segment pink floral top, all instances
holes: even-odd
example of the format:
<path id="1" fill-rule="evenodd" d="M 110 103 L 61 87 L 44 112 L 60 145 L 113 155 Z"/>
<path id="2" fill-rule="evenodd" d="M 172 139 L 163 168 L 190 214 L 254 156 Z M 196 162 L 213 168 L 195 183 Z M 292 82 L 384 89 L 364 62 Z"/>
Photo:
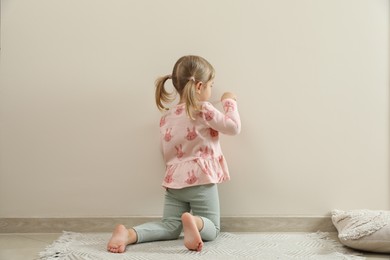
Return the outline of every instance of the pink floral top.
<path id="1" fill-rule="evenodd" d="M 185 110 L 185 104 L 180 104 L 167 111 L 162 117 L 160 121 L 160 128 L 162 143 L 163 154 L 166 165 L 166 171 L 164 180 L 162 185 L 167 188 L 179 189 L 191 186 L 201 185 L 213 183 L 219 183 L 230 179 L 228 168 L 219 143 L 219 133 L 234 135 L 239 133 L 241 129 L 241 123 L 236 101 L 232 99 L 226 99 L 222 101 L 224 113 L 220 112 L 210 102 L 202 102 L 200 111 L 193 120 L 188 117 Z"/>

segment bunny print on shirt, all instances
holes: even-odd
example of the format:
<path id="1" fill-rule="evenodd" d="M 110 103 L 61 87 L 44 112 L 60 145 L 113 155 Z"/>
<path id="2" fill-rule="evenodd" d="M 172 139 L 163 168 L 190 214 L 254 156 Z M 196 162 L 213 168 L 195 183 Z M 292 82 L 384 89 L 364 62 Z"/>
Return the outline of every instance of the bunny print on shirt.
<path id="1" fill-rule="evenodd" d="M 236 105 L 236 101 L 232 99 L 227 99 L 222 102 L 223 112 L 219 111 L 210 102 L 202 102 L 200 110 L 194 119 L 190 118 L 185 111 L 185 104 L 181 104 L 168 110 L 160 119 L 160 132 L 162 141 L 162 148 L 164 157 L 167 167 L 163 184 L 164 187 L 169 188 L 179 189 L 191 186 L 222 182 L 230 179 L 228 168 L 221 149 L 219 141 L 219 137 L 220 133 L 231 135 L 237 134 L 240 130 L 241 125 L 239 116 Z"/>

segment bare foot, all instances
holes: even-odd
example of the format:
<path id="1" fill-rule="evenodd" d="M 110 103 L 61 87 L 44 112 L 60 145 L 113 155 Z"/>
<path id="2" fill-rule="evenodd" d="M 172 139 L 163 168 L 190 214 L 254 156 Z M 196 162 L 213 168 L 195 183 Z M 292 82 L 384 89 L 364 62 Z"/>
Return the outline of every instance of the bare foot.
<path id="1" fill-rule="evenodd" d="M 200 228 L 198 227 L 196 217 L 195 217 L 189 213 L 184 213 L 181 218 L 182 219 L 184 234 L 184 245 L 190 250 L 197 251 L 201 251 L 203 246 L 203 242 L 200 235 L 199 230 Z"/>
<path id="2" fill-rule="evenodd" d="M 107 246 L 107 250 L 113 253 L 122 253 L 125 251 L 127 244 L 131 244 L 136 242 L 136 234 L 134 230 L 129 230 L 123 225 L 118 225 L 113 232 L 112 236 Z"/>

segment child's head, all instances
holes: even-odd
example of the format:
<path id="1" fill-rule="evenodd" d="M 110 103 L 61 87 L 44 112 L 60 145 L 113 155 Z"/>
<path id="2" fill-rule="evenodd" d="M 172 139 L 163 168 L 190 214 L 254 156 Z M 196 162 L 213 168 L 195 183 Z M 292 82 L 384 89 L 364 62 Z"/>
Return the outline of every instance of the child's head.
<path id="1" fill-rule="evenodd" d="M 168 75 L 158 78 L 156 82 L 156 101 L 157 107 L 161 110 L 167 109 L 162 103 L 169 103 L 173 101 L 175 95 L 166 91 L 164 85 L 166 81 L 171 78 L 174 86 L 177 92 L 180 96 L 180 100 L 186 104 L 186 113 L 193 119 L 193 112 L 199 110 L 199 102 L 209 98 L 209 92 L 208 92 L 215 75 L 215 71 L 211 64 L 202 57 L 189 55 L 181 57 L 175 64 L 173 70 L 172 75 Z"/>

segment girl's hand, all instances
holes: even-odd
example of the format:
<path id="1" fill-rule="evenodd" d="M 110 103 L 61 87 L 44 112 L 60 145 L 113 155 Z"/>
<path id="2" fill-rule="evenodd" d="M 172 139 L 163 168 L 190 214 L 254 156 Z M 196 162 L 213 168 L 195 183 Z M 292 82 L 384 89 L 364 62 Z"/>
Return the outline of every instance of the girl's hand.
<path id="1" fill-rule="evenodd" d="M 222 95 L 221 100 L 221 101 L 225 99 L 229 99 L 228 98 L 236 100 L 236 95 L 230 92 L 226 92 Z"/>

